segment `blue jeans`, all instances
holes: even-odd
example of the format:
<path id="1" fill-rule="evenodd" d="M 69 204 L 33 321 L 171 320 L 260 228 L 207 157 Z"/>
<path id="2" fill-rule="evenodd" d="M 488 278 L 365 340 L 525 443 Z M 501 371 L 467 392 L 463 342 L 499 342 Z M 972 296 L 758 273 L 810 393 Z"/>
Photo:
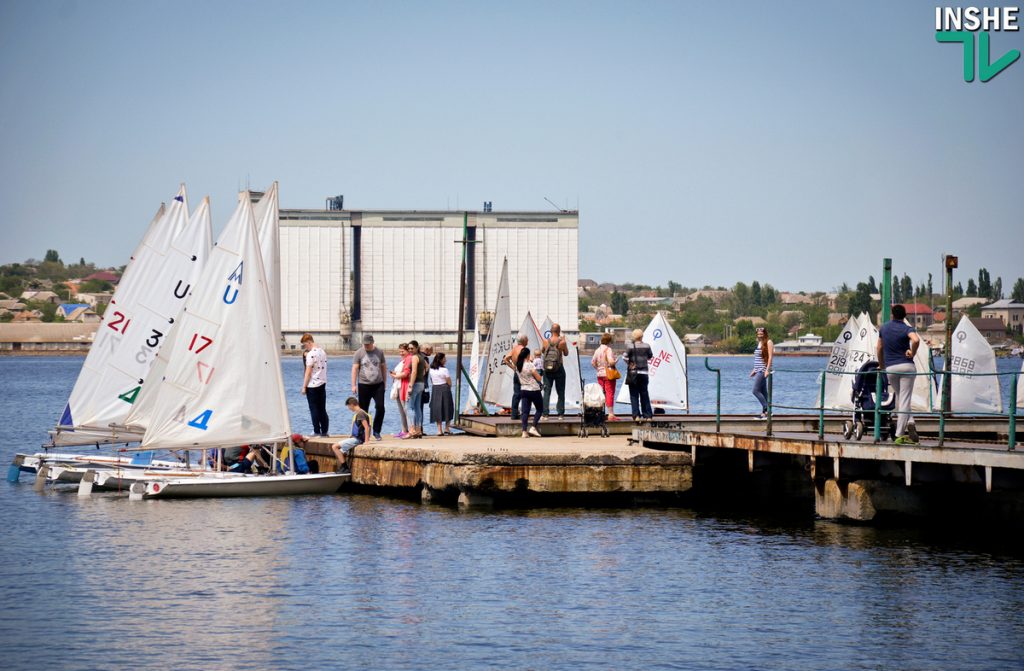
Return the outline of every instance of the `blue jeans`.
<path id="1" fill-rule="evenodd" d="M 632 415 L 634 419 L 641 417 L 648 419 L 653 418 L 653 413 L 648 392 L 649 376 L 645 374 L 639 374 L 635 376 L 633 384 L 629 385 L 629 389 Z"/>
<path id="2" fill-rule="evenodd" d="M 535 407 L 535 413 L 532 424 L 534 428 L 538 427 L 542 414 L 542 392 L 539 390 L 521 390 L 521 398 L 520 417 L 523 431 L 526 431 L 528 427 L 531 405 Z"/>
<path id="3" fill-rule="evenodd" d="M 425 382 L 415 382 L 410 387 L 407 402 L 407 413 L 412 415 L 412 427 L 416 429 L 422 429 L 424 417 L 422 398 L 425 386 Z"/>
<path id="4" fill-rule="evenodd" d="M 767 393 L 767 387 L 765 375 L 763 371 L 758 371 L 754 376 L 753 388 L 752 392 L 762 406 L 762 413 L 767 413 L 768 406 Z"/>

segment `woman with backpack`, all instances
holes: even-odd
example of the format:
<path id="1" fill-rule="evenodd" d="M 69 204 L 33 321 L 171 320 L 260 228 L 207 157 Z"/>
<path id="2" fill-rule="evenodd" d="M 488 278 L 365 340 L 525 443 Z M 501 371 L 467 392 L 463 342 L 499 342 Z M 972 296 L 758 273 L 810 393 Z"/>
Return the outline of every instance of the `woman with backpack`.
<path id="1" fill-rule="evenodd" d="M 633 342 L 629 344 L 623 357 L 627 363 L 626 383 L 629 387 L 633 421 L 648 420 L 654 417 L 648 390 L 649 376 L 648 362 L 653 356 L 653 352 L 650 346 L 642 341 L 643 333 L 640 329 L 635 329 L 632 333 Z"/>

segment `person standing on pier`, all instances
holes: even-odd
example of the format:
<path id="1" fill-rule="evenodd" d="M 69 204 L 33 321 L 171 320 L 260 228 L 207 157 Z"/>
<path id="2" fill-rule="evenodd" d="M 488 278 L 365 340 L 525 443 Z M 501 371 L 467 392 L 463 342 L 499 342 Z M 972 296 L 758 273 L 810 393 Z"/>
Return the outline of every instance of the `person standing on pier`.
<path id="1" fill-rule="evenodd" d="M 519 415 L 521 396 L 521 388 L 520 379 L 517 370 L 517 364 L 519 356 L 528 343 L 528 337 L 524 335 L 518 337 L 515 344 L 509 354 L 503 359 L 503 363 L 508 366 L 513 370 L 513 392 L 510 410 L 512 421 L 519 419 Z"/>
<path id="2" fill-rule="evenodd" d="M 591 362 L 597 373 L 597 380 L 604 392 L 608 418 L 609 421 L 614 421 L 618 418 L 614 415 L 614 402 L 616 383 L 618 372 L 615 366 L 617 358 L 611 347 L 612 337 L 608 332 L 601 335 L 600 345 L 593 355 Z"/>
<path id="3" fill-rule="evenodd" d="M 557 414 L 559 419 L 563 418 L 565 410 L 565 396 L 566 376 L 563 357 L 569 354 L 565 337 L 560 333 L 560 325 L 556 323 L 551 326 L 551 337 L 544 341 L 542 346 L 543 358 L 543 370 L 544 388 L 543 395 L 544 411 L 547 416 L 551 417 L 550 398 L 552 387 L 558 393 L 557 405 Z"/>
<path id="4" fill-rule="evenodd" d="M 430 412 L 431 422 L 437 425 L 438 435 L 451 435 L 450 424 L 454 416 L 454 404 L 451 389 L 452 382 L 450 374 L 446 366 L 446 354 L 440 351 L 434 357 L 430 367 L 429 375 L 432 392 L 430 403 Z"/>
<path id="5" fill-rule="evenodd" d="M 410 364 L 407 376 L 409 383 L 409 390 L 407 400 L 407 413 L 412 415 L 410 431 L 405 437 L 407 439 L 422 438 L 423 416 L 423 406 L 422 399 L 427 373 L 427 367 L 424 363 L 419 344 L 416 340 L 410 340 L 408 346 Z"/>
<path id="6" fill-rule="evenodd" d="M 906 310 L 904 305 L 892 305 L 890 321 L 881 327 L 876 349 L 880 372 L 884 371 L 896 398 L 897 423 L 895 444 L 918 444 L 917 434 L 911 414 L 912 394 L 916 369 L 914 357 L 920 344 L 920 338 L 913 328 L 905 322 Z"/>
<path id="7" fill-rule="evenodd" d="M 408 396 L 409 382 L 408 375 L 411 364 L 407 343 L 400 343 L 399 348 L 400 360 L 390 374 L 392 383 L 390 398 L 395 401 L 400 415 L 402 428 L 396 437 L 403 438 L 409 433 L 409 424 L 405 406 Z"/>
<path id="8" fill-rule="evenodd" d="M 373 334 L 365 334 L 362 339 L 363 345 L 353 356 L 351 379 L 352 392 L 357 394 L 359 406 L 368 412 L 371 398 L 374 403 L 372 434 L 375 440 L 380 441 L 385 411 L 385 382 L 388 373 L 384 353 L 375 346 Z"/>
<path id="9" fill-rule="evenodd" d="M 754 367 L 750 375 L 754 380 L 752 393 L 760 403 L 762 410 L 759 419 L 766 419 L 768 410 L 767 386 L 766 377 L 771 374 L 771 369 L 774 352 L 774 343 L 768 336 L 766 327 L 758 327 L 756 331 L 757 343 L 754 353 Z"/>
<path id="10" fill-rule="evenodd" d="M 629 344 L 623 357 L 627 363 L 627 372 L 626 383 L 630 389 L 630 396 L 632 416 L 634 421 L 653 419 L 653 411 L 651 406 L 648 387 L 649 383 L 649 370 L 648 363 L 653 356 L 653 352 L 650 346 L 643 342 L 643 331 L 636 329 L 631 333 L 633 341 Z"/>
<path id="11" fill-rule="evenodd" d="M 301 393 L 306 396 L 313 426 L 313 435 L 328 436 L 329 419 L 326 409 L 326 389 L 327 361 L 326 352 L 315 343 L 312 334 L 306 333 L 299 340 L 304 351 L 303 355 L 305 366 L 303 383 Z"/>
<path id="12" fill-rule="evenodd" d="M 427 374 L 424 383 L 424 391 L 421 399 L 421 403 L 424 407 L 424 415 L 426 412 L 426 406 L 429 406 L 431 398 L 431 391 L 432 385 L 429 373 L 432 359 L 434 355 L 434 349 L 432 344 L 424 343 L 421 348 L 420 358 L 425 370 L 427 370 Z"/>
<path id="13" fill-rule="evenodd" d="M 520 382 L 520 389 L 521 401 L 520 416 L 522 424 L 522 437 L 541 437 L 538 427 L 543 411 L 543 403 L 541 389 L 541 376 L 531 360 L 529 348 L 522 346 L 515 363 L 516 374 Z M 535 406 L 535 413 L 532 424 L 528 427 L 531 405 Z"/>

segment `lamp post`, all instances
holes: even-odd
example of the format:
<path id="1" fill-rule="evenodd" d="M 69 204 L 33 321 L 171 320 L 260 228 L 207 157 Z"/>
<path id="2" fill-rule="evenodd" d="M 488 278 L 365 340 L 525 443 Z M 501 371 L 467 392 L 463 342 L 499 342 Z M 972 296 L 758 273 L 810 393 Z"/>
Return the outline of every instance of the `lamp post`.
<path id="1" fill-rule="evenodd" d="M 951 378 L 950 374 L 951 366 L 953 320 L 952 304 L 953 282 L 953 270 L 958 267 L 958 256 L 946 255 L 944 264 L 946 276 L 946 307 L 943 384 L 942 395 L 942 413 L 949 413 L 951 409 Z"/>

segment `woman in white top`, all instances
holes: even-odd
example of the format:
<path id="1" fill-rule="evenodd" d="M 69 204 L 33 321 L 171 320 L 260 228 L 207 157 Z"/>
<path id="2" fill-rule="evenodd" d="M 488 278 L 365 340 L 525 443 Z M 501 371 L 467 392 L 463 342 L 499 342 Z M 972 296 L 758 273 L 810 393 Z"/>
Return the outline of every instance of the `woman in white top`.
<path id="1" fill-rule="evenodd" d="M 442 352 L 438 352 L 431 363 L 429 373 L 431 387 L 430 412 L 431 422 L 437 424 L 438 435 L 451 435 L 450 423 L 454 416 L 454 406 L 451 389 L 452 381 L 446 365 L 446 355 Z"/>
<path id="2" fill-rule="evenodd" d="M 520 416 L 522 424 L 522 437 L 525 438 L 530 436 L 541 437 L 538 427 L 543 411 L 543 396 L 541 392 L 541 375 L 537 370 L 530 357 L 530 350 L 524 346 L 517 359 L 516 368 L 521 390 L 521 399 Z M 531 404 L 536 408 L 532 424 L 528 429 L 529 413 Z"/>
<path id="3" fill-rule="evenodd" d="M 609 371 L 617 371 L 616 366 L 617 358 L 611 347 L 612 337 L 608 332 L 601 335 L 601 343 L 593 355 L 591 363 L 597 372 L 597 379 L 604 392 L 608 418 L 613 421 L 617 419 L 613 412 L 616 383 L 616 379 L 610 379 L 608 375 Z"/>
<path id="4" fill-rule="evenodd" d="M 402 430 L 395 436 L 399 438 L 404 438 L 409 432 L 408 418 L 406 413 L 405 406 L 407 400 L 406 395 L 402 393 L 403 380 L 408 374 L 407 368 L 408 364 L 408 343 L 401 343 L 399 346 L 400 359 L 391 373 L 392 383 L 390 398 L 396 402 L 401 420 Z"/>

